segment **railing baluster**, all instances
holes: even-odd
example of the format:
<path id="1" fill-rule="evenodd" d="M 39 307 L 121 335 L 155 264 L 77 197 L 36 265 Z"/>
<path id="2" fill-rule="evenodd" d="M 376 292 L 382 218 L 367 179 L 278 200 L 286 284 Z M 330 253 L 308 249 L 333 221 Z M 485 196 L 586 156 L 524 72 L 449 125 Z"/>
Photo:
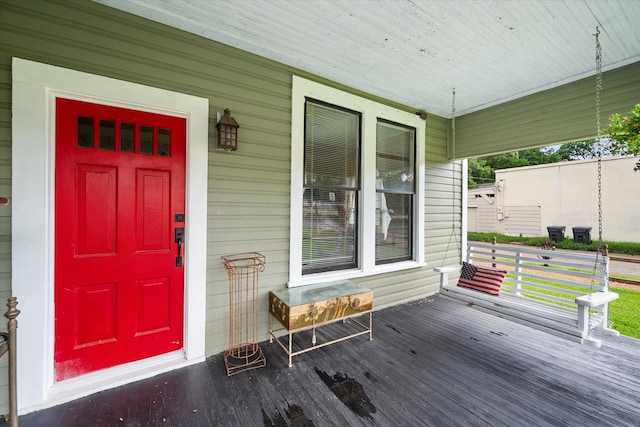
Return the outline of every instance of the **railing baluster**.
<path id="1" fill-rule="evenodd" d="M 10 297 L 7 301 L 8 310 L 4 315 L 8 320 L 8 331 L 9 373 L 8 377 L 9 381 L 9 423 L 11 427 L 18 427 L 17 397 L 17 365 L 16 360 L 17 356 L 16 341 L 17 320 L 16 319 L 20 312 L 16 307 L 18 303 L 16 297 Z"/>

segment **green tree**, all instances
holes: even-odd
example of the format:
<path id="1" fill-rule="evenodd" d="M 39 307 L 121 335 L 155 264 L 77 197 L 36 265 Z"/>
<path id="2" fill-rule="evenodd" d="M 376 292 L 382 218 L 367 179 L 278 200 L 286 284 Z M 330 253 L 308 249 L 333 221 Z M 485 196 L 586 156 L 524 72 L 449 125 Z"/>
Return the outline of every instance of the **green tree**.
<path id="1" fill-rule="evenodd" d="M 486 161 L 481 159 L 475 158 L 471 158 L 468 162 L 468 188 L 472 189 L 477 188 L 479 184 L 493 183 L 495 180 L 495 170 L 490 167 L 486 165 Z"/>
<path id="2" fill-rule="evenodd" d="M 599 144 L 596 144 L 596 139 L 592 139 L 584 141 L 574 142 L 562 144 L 556 152 L 563 161 L 579 160 L 595 158 L 598 157 L 599 151 L 601 156 L 610 156 L 614 154 L 612 148 L 612 141 L 607 138 L 601 138 Z"/>
<path id="3" fill-rule="evenodd" d="M 595 139 L 590 139 L 592 140 L 573 142 L 562 144 L 556 152 L 562 160 L 566 161 L 575 160 L 580 160 L 593 158 L 598 156 L 595 149 Z"/>
<path id="4" fill-rule="evenodd" d="M 507 169 L 517 167 L 527 166 L 531 163 L 525 158 L 519 158 L 519 152 L 509 152 L 495 155 L 489 156 L 482 158 L 486 161 L 486 165 L 490 167 L 495 170 L 498 169 Z"/>
<path id="5" fill-rule="evenodd" d="M 553 163 L 558 162 L 562 160 L 554 148 L 550 147 L 544 148 L 538 148 L 522 150 L 519 153 L 519 159 L 526 159 L 529 163 L 529 165 L 535 165 Z"/>
<path id="6" fill-rule="evenodd" d="M 636 104 L 627 116 L 621 116 L 618 112 L 609 116 L 609 127 L 602 131 L 610 136 L 612 144 L 611 151 L 615 154 L 625 155 L 629 154 L 634 155 L 640 155 L 640 104 Z"/>
<path id="7" fill-rule="evenodd" d="M 477 188 L 479 184 L 493 183 L 495 180 L 495 170 L 534 165 L 552 163 L 558 162 L 563 160 L 553 147 L 549 147 L 528 149 L 478 158 L 469 159 L 468 166 L 468 189 Z"/>

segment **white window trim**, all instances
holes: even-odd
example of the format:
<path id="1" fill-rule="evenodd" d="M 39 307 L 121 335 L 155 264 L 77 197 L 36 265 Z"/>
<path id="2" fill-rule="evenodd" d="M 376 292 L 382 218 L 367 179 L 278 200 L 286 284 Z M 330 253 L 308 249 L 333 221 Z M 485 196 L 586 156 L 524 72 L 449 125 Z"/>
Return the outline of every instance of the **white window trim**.
<path id="1" fill-rule="evenodd" d="M 466 256 L 468 225 L 467 223 L 468 219 L 468 159 L 462 159 L 461 166 L 462 170 L 461 172 L 462 176 L 461 205 L 461 232 L 462 236 L 461 243 L 462 252 L 460 255 L 462 259 L 466 261 Z"/>
<path id="2" fill-rule="evenodd" d="M 424 187 L 425 167 L 424 162 L 425 140 L 425 122 L 416 115 L 293 75 L 292 88 L 292 121 L 290 247 L 289 287 L 334 280 L 362 277 L 424 266 Z M 304 147 L 305 103 L 306 98 L 310 98 L 362 113 L 362 151 L 361 155 L 363 174 L 361 185 L 361 193 L 371 197 L 362 197 L 359 208 L 360 244 L 358 268 L 339 271 L 302 275 L 302 250 Z M 378 117 L 384 119 L 416 128 L 416 175 L 413 248 L 414 260 L 387 264 L 375 265 L 375 215 L 364 215 L 363 213 L 375 211 L 376 176 L 374 172 L 376 165 L 376 145 L 375 136 Z"/>
<path id="3" fill-rule="evenodd" d="M 20 308 L 18 343 L 18 412 L 22 414 L 68 401 L 98 391 L 114 387 L 202 361 L 205 357 L 206 293 L 206 239 L 208 128 L 208 99 L 188 95 L 25 60 L 13 58 L 12 73 L 12 292 L 18 299 Z M 56 383 L 54 379 L 54 305 L 53 301 L 54 263 L 55 100 L 57 96 L 181 117 L 187 120 L 186 189 L 185 293 L 184 347 L 179 351 L 99 371 Z"/>

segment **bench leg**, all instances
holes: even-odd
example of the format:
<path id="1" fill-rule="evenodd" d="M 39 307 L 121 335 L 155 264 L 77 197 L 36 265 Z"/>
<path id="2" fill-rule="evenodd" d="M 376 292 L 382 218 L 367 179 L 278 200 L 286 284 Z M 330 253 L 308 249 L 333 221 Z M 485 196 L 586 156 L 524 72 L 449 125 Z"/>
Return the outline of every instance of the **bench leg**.
<path id="1" fill-rule="evenodd" d="M 585 305 L 578 305 L 578 328 L 582 333 L 584 337 L 588 336 L 589 332 L 589 312 L 591 308 Z M 604 306 L 597 307 L 602 314 L 603 320 L 593 328 L 601 332 L 610 336 L 618 336 L 620 335 L 619 331 L 609 328 L 608 323 L 608 308 L 606 305 Z"/>
<path id="2" fill-rule="evenodd" d="M 584 305 L 578 305 L 578 329 L 581 333 L 583 338 L 587 337 L 589 328 L 589 307 Z"/>
<path id="3" fill-rule="evenodd" d="M 610 328 L 608 322 L 609 321 L 608 316 L 608 304 L 606 304 L 601 308 L 601 312 L 603 316 L 603 322 L 599 325 L 598 326 L 598 330 L 599 330 L 606 334 L 610 336 L 620 336 L 620 332 Z"/>
<path id="4" fill-rule="evenodd" d="M 288 358 L 289 356 L 288 363 L 288 367 L 292 367 L 293 366 L 292 361 L 292 338 L 293 334 L 290 330 L 289 332 L 288 353 Z"/>
<path id="5" fill-rule="evenodd" d="M 593 344 L 597 347 L 601 347 L 601 340 L 595 338 L 590 335 L 589 314 L 591 307 L 584 305 L 578 305 L 578 330 L 582 333 L 583 341 L 589 344 Z M 605 304 L 605 306 L 598 307 L 603 316 L 603 321 L 594 328 L 601 332 L 611 336 L 620 336 L 619 332 L 608 327 L 608 308 Z"/>
<path id="6" fill-rule="evenodd" d="M 440 273 L 440 290 L 442 290 L 448 283 L 448 272 L 444 271 L 443 271 L 441 272 Z"/>
<path id="7" fill-rule="evenodd" d="M 581 343 L 591 344 L 597 347 L 601 347 L 601 340 L 597 339 L 590 335 L 589 326 L 589 313 L 590 307 L 583 305 L 578 305 L 578 330 L 581 334 L 582 338 Z"/>

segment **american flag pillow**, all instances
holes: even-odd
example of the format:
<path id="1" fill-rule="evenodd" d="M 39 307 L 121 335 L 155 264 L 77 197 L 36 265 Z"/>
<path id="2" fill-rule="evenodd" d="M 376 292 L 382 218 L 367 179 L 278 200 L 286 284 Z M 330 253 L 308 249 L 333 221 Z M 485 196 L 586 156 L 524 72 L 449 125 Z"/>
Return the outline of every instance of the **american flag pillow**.
<path id="1" fill-rule="evenodd" d="M 457 285 L 463 287 L 471 289 L 493 295 L 498 296 L 501 285 L 507 273 L 505 270 L 501 270 L 489 268 L 478 267 L 466 262 L 463 262 L 460 278 Z"/>

